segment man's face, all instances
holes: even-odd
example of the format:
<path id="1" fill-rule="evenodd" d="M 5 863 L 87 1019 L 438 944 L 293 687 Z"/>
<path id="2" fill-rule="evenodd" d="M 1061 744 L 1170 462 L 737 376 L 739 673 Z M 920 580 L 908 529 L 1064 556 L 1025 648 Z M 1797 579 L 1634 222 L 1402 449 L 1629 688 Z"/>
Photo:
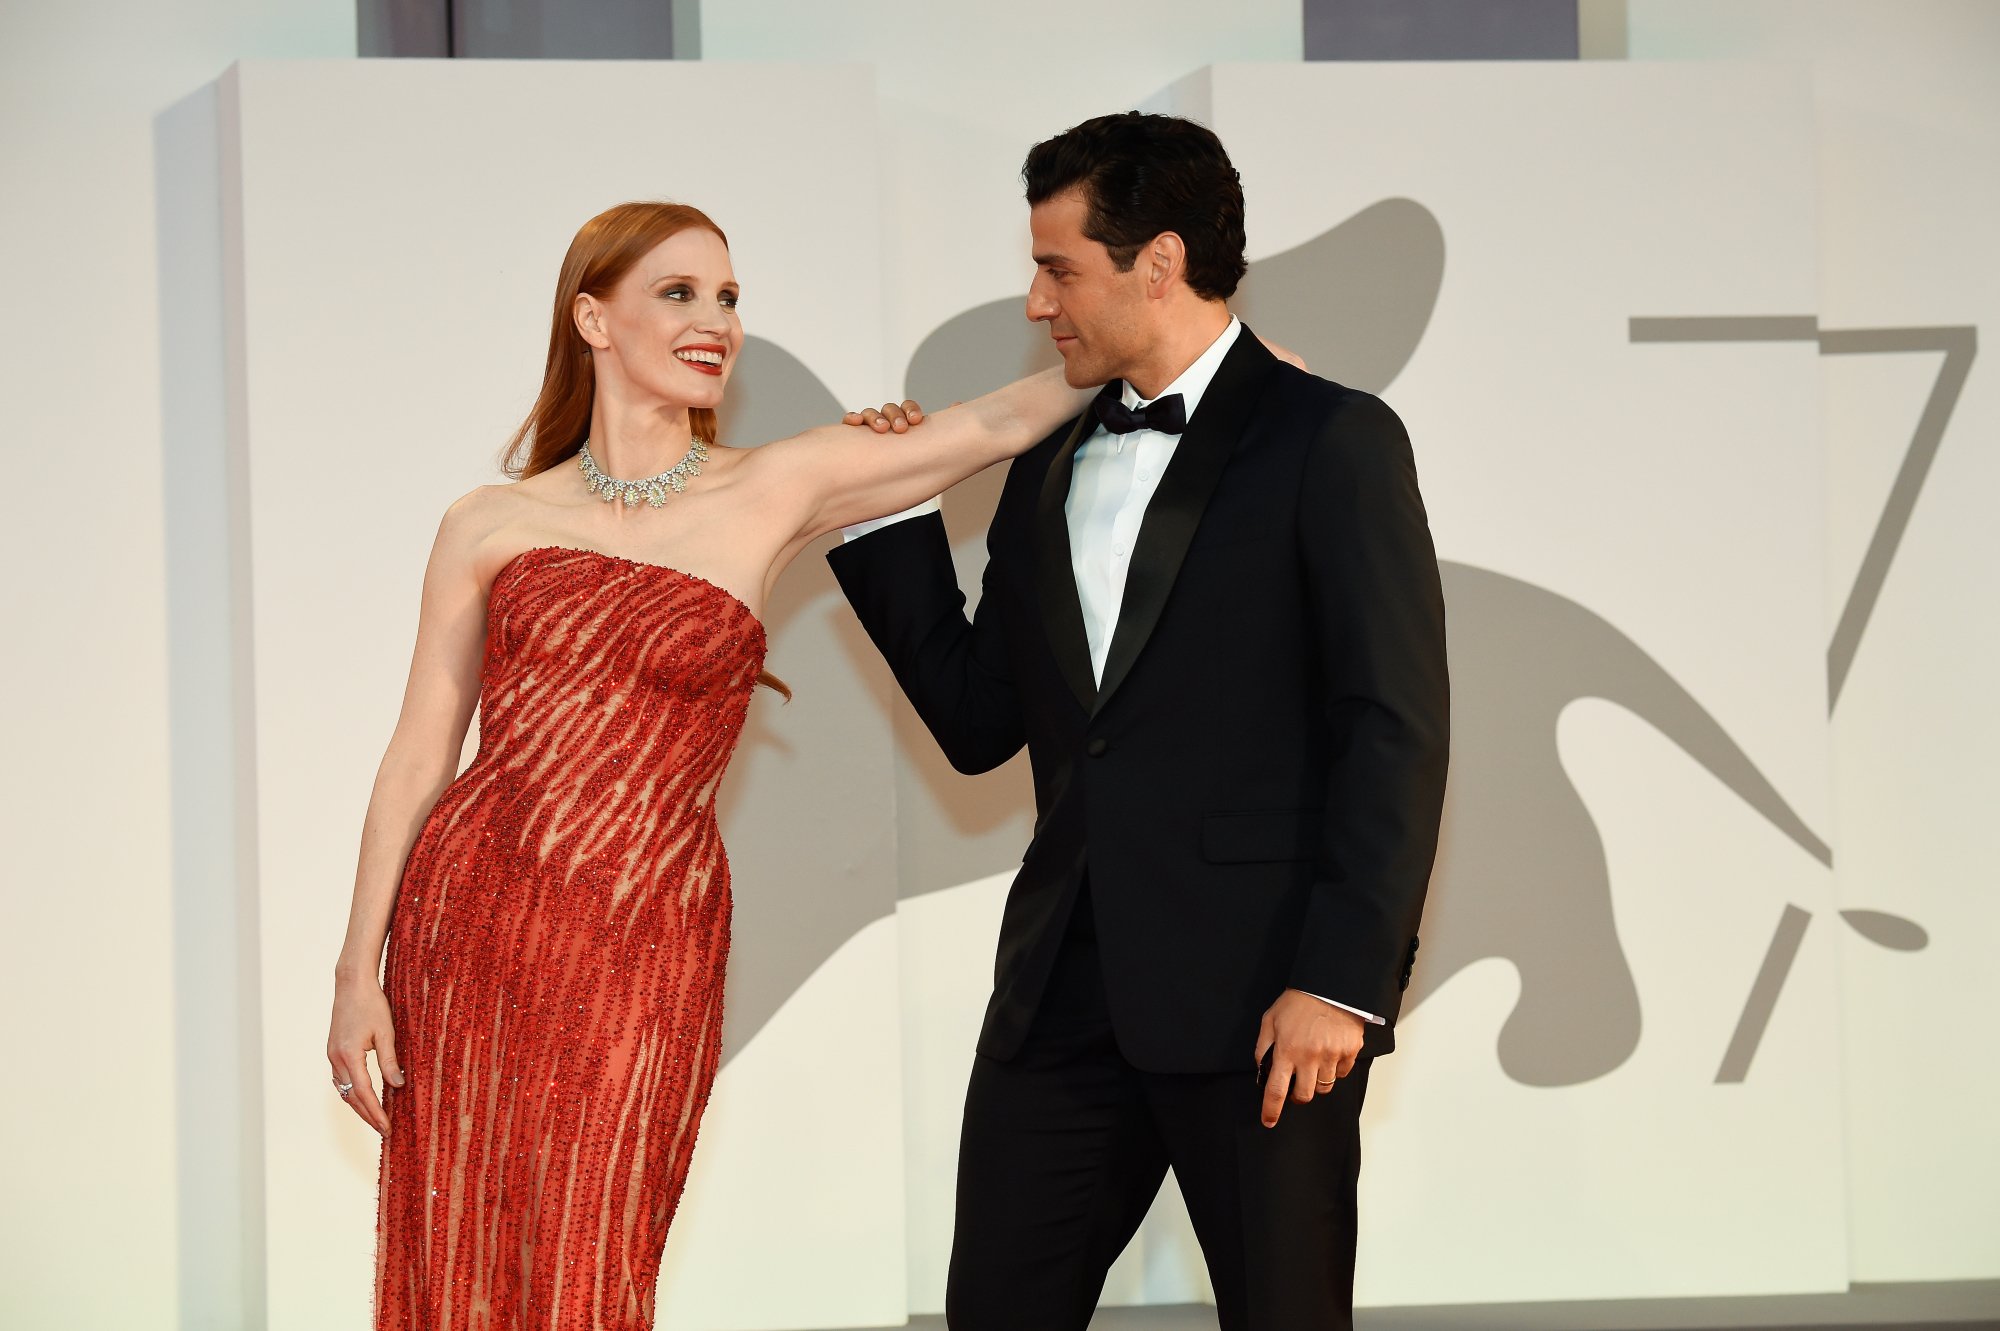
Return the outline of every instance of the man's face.
<path id="1" fill-rule="evenodd" d="M 1119 273 L 1105 247 L 1083 235 L 1087 206 L 1080 192 L 1072 190 L 1061 193 L 1031 207 L 1030 222 L 1036 271 L 1026 303 L 1028 320 L 1047 323 L 1065 364 L 1065 378 L 1072 387 L 1088 387 L 1126 376 L 1127 367 L 1138 361 L 1149 338 L 1144 283 L 1144 252 L 1130 271 Z"/>

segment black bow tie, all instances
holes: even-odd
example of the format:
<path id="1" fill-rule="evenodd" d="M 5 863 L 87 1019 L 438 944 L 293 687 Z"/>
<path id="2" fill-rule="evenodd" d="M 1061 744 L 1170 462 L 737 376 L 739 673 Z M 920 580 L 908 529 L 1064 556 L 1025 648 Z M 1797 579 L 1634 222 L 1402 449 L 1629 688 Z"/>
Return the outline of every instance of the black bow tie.
<path id="1" fill-rule="evenodd" d="M 1179 393 L 1166 395 L 1139 409 L 1128 408 L 1122 401 L 1123 380 L 1112 380 L 1104 386 L 1093 401 L 1092 408 L 1097 419 L 1111 432 L 1122 435 L 1140 429 L 1147 429 L 1168 434 L 1179 434 L 1185 431 L 1186 419 L 1183 398 Z"/>

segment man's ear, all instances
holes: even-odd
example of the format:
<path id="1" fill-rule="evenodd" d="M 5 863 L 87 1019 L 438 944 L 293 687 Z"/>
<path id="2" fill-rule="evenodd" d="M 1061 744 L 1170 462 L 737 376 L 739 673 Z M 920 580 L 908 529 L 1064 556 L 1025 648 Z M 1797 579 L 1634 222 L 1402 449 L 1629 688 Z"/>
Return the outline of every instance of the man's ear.
<path id="1" fill-rule="evenodd" d="M 596 298 L 587 293 L 579 293 L 575 298 L 572 314 L 573 320 L 581 336 L 594 348 L 605 349 L 610 344 L 603 328 L 602 305 Z"/>
<path id="2" fill-rule="evenodd" d="M 1177 233 L 1167 231 L 1159 234 L 1147 245 L 1142 256 L 1147 266 L 1147 295 L 1153 298 L 1161 298 L 1168 294 L 1175 283 L 1185 279 L 1186 254 L 1184 242 Z"/>

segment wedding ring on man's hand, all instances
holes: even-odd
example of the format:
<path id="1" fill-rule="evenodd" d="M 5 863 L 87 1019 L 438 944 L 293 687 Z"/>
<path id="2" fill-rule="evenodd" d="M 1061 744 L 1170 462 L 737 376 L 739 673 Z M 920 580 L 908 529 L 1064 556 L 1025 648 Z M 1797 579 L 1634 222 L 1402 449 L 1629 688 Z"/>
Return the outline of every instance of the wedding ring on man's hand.
<path id="1" fill-rule="evenodd" d="M 1316 1088 L 1323 1089 L 1332 1087 L 1338 1078 L 1330 1078 L 1323 1081 L 1316 1080 Z"/>

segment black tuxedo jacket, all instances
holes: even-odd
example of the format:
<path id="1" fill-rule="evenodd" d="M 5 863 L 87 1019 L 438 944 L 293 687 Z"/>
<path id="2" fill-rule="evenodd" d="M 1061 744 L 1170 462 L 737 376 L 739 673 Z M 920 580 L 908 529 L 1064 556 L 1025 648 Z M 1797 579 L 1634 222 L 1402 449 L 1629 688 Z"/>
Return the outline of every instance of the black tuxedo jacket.
<path id="1" fill-rule="evenodd" d="M 1386 1053 L 1417 944 L 1417 926 L 1436 847 L 1445 778 L 1449 711 L 1442 599 L 1436 561 L 1404 427 L 1380 399 L 1283 365 L 1245 328 L 1206 391 L 1143 518 L 1101 686 L 1094 682 L 1073 571 L 1065 508 L 1075 448 L 1095 425 L 1086 414 L 1013 462 L 990 529 L 981 603 L 969 622 L 939 516 L 894 523 L 828 555 L 843 590 L 924 722 L 959 771 L 989 771 L 1028 744 L 1038 809 L 1034 834 L 1006 904 L 980 1053 L 1010 1060 L 1027 1034 L 1085 875 L 1116 1039 L 1127 1060 L 1147 1072 L 1228 1072 L 1250 1065 L 1261 1013 L 1290 986 L 1385 1017 L 1391 1027 L 1369 1027 L 1366 1050 Z"/>

